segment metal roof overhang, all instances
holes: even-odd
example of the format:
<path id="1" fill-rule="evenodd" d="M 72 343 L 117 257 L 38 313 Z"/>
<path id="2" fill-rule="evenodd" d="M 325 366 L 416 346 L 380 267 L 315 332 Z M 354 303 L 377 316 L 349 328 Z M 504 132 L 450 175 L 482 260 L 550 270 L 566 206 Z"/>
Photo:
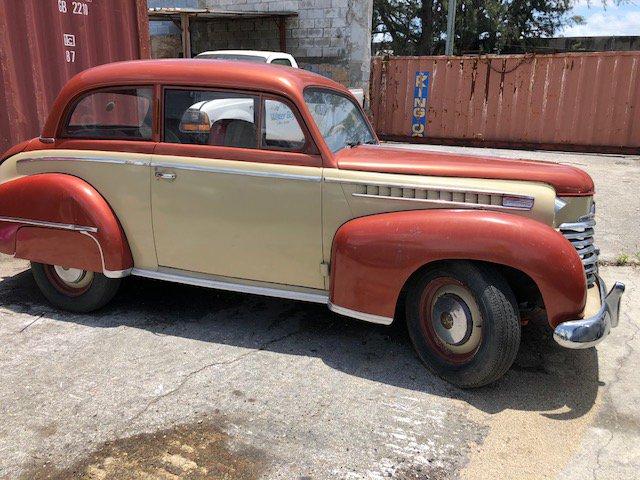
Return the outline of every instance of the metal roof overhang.
<path id="1" fill-rule="evenodd" d="M 280 50 L 286 52 L 286 36 L 285 23 L 287 18 L 298 16 L 298 13 L 293 11 L 271 11 L 267 12 L 259 11 L 242 11 L 220 10 L 201 8 L 189 8 L 157 7 L 148 9 L 149 21 L 172 21 L 181 28 L 182 34 L 183 56 L 186 58 L 191 58 L 191 42 L 190 23 L 192 19 L 247 19 L 270 18 L 275 20 L 279 31 L 279 36 Z"/>
<path id="2" fill-rule="evenodd" d="M 179 8 L 163 7 L 161 8 L 149 8 L 148 12 L 150 20 L 171 20 L 180 21 L 183 15 L 187 15 L 191 18 L 200 18 L 219 19 L 223 18 L 230 19 L 271 18 L 290 17 L 296 17 L 299 13 L 292 11 L 271 11 L 267 12 L 261 11 L 240 11 L 220 10 L 201 8 Z"/>

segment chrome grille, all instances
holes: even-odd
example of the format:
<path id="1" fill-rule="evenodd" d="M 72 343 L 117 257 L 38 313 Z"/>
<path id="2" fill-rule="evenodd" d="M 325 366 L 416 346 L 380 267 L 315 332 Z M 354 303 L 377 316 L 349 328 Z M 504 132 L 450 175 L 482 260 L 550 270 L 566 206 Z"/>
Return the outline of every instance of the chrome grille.
<path id="1" fill-rule="evenodd" d="M 558 228 L 565 238 L 571 242 L 579 255 L 582 261 L 587 279 L 588 286 L 592 286 L 595 283 L 598 270 L 598 261 L 599 249 L 595 247 L 593 238 L 594 234 L 595 220 L 595 204 L 593 202 L 590 213 L 579 218 L 577 222 L 567 223 L 560 224 Z"/>
<path id="2" fill-rule="evenodd" d="M 359 184 L 352 195 L 358 197 L 393 199 L 426 202 L 437 204 L 466 205 L 472 207 L 517 210 L 532 210 L 535 198 L 525 195 L 519 195 L 507 193 L 449 189 L 432 189 L 410 186 L 404 186 L 369 184 Z"/>

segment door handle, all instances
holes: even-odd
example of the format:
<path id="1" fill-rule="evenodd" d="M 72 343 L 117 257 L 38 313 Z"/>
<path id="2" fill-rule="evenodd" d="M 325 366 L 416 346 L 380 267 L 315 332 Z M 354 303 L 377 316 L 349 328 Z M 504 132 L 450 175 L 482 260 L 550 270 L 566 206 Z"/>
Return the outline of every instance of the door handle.
<path id="1" fill-rule="evenodd" d="M 174 173 L 168 172 L 156 171 L 155 174 L 156 179 L 161 179 L 170 181 L 175 180 L 177 175 Z"/>

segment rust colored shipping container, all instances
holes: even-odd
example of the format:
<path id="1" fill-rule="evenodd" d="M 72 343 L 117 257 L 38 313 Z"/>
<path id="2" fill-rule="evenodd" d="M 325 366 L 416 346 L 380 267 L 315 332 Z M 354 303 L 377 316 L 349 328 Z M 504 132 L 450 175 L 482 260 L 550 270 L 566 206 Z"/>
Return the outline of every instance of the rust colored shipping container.
<path id="1" fill-rule="evenodd" d="M 38 135 L 48 112 L 59 91 L 72 76 L 89 67 L 111 62 L 149 57 L 149 36 L 146 0 L 0 0 L 0 153 L 20 141 Z"/>
<path id="2" fill-rule="evenodd" d="M 428 143 L 443 143 L 494 146 L 529 147 L 608 152 L 638 152 L 640 145 L 640 52 L 600 52 L 544 55 L 463 56 L 403 57 L 377 58 L 373 60 L 371 80 L 371 107 L 376 129 L 381 138 Z"/>

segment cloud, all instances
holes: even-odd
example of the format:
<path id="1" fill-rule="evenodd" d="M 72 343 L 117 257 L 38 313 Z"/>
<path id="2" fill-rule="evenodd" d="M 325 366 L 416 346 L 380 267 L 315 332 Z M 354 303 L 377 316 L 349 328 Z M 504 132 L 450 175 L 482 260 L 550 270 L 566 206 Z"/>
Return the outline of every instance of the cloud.
<path id="1" fill-rule="evenodd" d="M 590 15 L 585 15 L 586 24 L 567 27 L 560 34 L 565 37 L 600 36 L 615 36 L 636 35 L 640 35 L 640 11 L 622 12 L 615 12 L 607 10 L 594 13 Z"/>

